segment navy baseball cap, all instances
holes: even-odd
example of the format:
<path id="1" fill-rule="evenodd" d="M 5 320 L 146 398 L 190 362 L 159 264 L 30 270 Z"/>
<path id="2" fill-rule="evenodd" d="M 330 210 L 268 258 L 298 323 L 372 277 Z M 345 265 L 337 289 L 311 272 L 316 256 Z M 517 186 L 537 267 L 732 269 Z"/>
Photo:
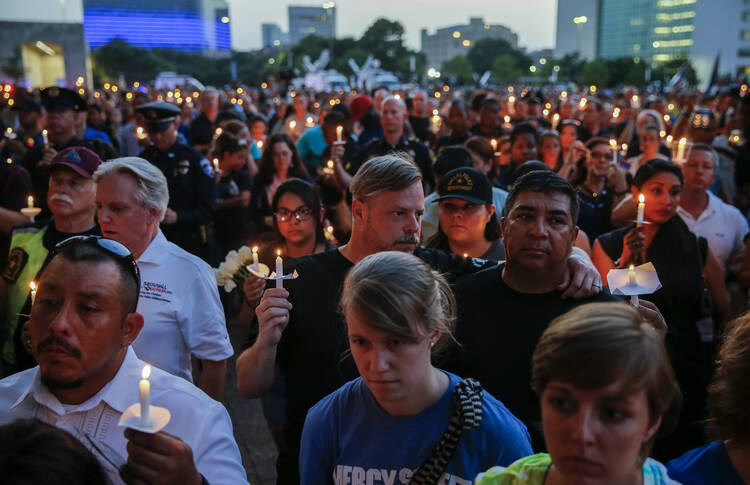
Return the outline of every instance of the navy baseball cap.
<path id="1" fill-rule="evenodd" d="M 146 130 L 152 132 L 161 132 L 167 129 L 181 113 L 180 107 L 164 101 L 157 101 L 144 104 L 135 109 L 144 116 Z"/>
<path id="2" fill-rule="evenodd" d="M 66 88 L 53 86 L 42 90 L 41 95 L 42 103 L 47 111 L 53 111 L 57 109 L 70 109 L 76 111 L 87 111 L 87 104 L 85 100 L 73 90 Z"/>
<path id="3" fill-rule="evenodd" d="M 461 167 L 450 171 L 442 177 L 438 186 L 438 197 L 435 202 L 446 199 L 453 198 L 461 199 L 476 204 L 492 204 L 493 200 L 491 184 L 485 174 L 478 170 L 472 167 Z"/>

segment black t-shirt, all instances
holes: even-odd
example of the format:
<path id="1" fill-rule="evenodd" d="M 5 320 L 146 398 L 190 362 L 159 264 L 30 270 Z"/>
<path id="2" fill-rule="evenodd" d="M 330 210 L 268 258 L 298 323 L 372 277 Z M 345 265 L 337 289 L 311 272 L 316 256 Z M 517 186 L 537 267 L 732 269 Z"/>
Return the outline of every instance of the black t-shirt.
<path id="1" fill-rule="evenodd" d="M 194 120 L 190 123 L 190 141 L 193 146 L 198 145 L 204 145 L 208 144 L 212 141 L 214 134 L 214 123 L 210 121 L 205 114 L 201 114 Z"/>
<path id="2" fill-rule="evenodd" d="M 215 215 L 215 228 L 217 241 L 221 244 L 228 244 L 232 242 L 242 242 L 250 235 L 249 230 L 249 224 L 248 207 L 241 207 L 221 208 L 217 207 Z M 250 175 L 245 169 L 234 171 L 223 177 L 218 181 L 216 186 L 218 202 L 238 196 L 243 191 L 251 191 L 252 187 L 252 180 Z"/>
<path id="3" fill-rule="evenodd" d="M 551 321 L 558 316 L 579 305 L 592 302 L 621 301 L 606 290 L 595 296 L 578 300 L 561 298 L 562 292 L 556 291 L 540 294 L 527 294 L 518 292 L 507 285 L 502 278 L 504 263 L 459 279 L 454 286 L 459 312 L 455 333 L 455 337 L 459 344 L 449 349 L 441 362 L 441 367 L 463 377 L 476 378 L 488 392 L 505 404 L 508 409 L 526 424 L 532 436 L 533 449 L 538 450 L 544 445 L 540 427 L 535 426 L 539 419 L 538 398 L 531 389 L 531 361 L 536 344 Z"/>
<path id="4" fill-rule="evenodd" d="M 430 117 L 418 117 L 410 115 L 409 118 L 409 122 L 415 135 L 420 141 L 425 142 L 429 141 L 430 133 Z"/>
<path id="5" fill-rule="evenodd" d="M 284 286 L 290 293 L 289 301 L 293 306 L 288 324 L 277 347 L 277 362 L 286 379 L 287 399 L 286 418 L 282 445 L 279 450 L 278 483 L 299 483 L 297 464 L 301 434 L 307 412 L 317 402 L 349 381 L 359 376 L 355 363 L 348 353 L 348 343 L 345 321 L 338 307 L 343 283 L 347 273 L 354 265 L 337 249 L 296 259 L 285 266 L 285 272 L 296 269 L 299 275 L 298 279 L 285 281 Z M 432 249 L 417 248 L 414 254 L 422 259 L 437 271 L 446 274 L 449 279 L 468 274 L 495 264 L 484 260 L 467 258 Z M 254 338 L 252 334 L 245 346 L 251 345 Z"/>
<path id="6" fill-rule="evenodd" d="M 614 190 L 606 188 L 600 193 L 596 194 L 588 194 L 579 190 L 578 195 L 580 210 L 577 223 L 578 227 L 585 232 L 589 239 L 589 243 L 593 245 L 594 240 L 600 235 L 612 230 L 611 216 L 614 197 Z"/>

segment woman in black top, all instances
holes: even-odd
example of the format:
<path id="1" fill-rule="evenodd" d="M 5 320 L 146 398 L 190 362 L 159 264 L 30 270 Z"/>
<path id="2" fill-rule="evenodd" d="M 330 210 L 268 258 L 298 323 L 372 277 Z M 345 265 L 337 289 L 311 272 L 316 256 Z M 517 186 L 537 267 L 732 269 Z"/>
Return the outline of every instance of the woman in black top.
<path id="1" fill-rule="evenodd" d="M 580 209 L 577 226 L 586 233 L 591 244 L 600 235 L 613 229 L 614 227 L 611 222 L 612 211 L 628 192 L 628 186 L 625 173 L 617 167 L 609 141 L 603 138 L 595 137 L 588 141 L 586 146 L 589 151 L 585 163 L 582 182 L 576 185 L 580 205 Z"/>
<path id="2" fill-rule="evenodd" d="M 250 235 L 250 226 L 247 214 L 248 207 L 250 202 L 252 181 L 250 176 L 245 168 L 248 157 L 248 145 L 246 141 L 225 132 L 215 139 L 209 154 L 210 158 L 218 162 L 217 183 L 216 182 L 217 198 L 215 217 L 216 240 L 220 247 L 221 254 L 226 254 L 229 250 L 238 248 L 246 242 Z"/>
<path id="3" fill-rule="evenodd" d="M 683 182 L 681 169 L 669 161 L 651 160 L 639 168 L 634 179 L 633 196 L 637 199 L 639 192 L 645 195 L 645 224 L 638 228 L 633 224 L 599 236 L 594 243 L 592 259 L 605 281 L 609 270 L 649 262 L 654 265 L 662 285 L 661 289 L 643 298 L 656 304 L 667 322 L 668 330 L 665 342 L 684 396 L 684 400 L 677 431 L 656 445 L 657 457 L 661 459 L 673 458 L 704 443 L 700 421 L 704 418 L 706 391 L 711 371 L 711 358 L 697 325 L 701 317 L 702 279 L 714 295 L 716 329 L 720 330 L 728 306 L 721 264 L 704 239 L 695 237 L 676 213 Z"/>

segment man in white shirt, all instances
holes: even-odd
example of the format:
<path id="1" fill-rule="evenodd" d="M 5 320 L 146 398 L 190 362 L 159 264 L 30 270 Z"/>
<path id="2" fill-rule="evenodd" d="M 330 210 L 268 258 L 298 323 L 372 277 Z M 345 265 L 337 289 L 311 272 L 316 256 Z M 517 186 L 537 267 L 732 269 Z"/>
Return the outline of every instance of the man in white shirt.
<path id="1" fill-rule="evenodd" d="M 161 432 L 151 434 L 128 429 L 124 432 L 116 425 L 124 409 L 139 401 L 140 372 L 145 363 L 137 358 L 130 346 L 143 328 L 143 316 L 135 312 L 138 299 L 139 278 L 134 259 L 126 247 L 115 241 L 95 236 L 77 236 L 60 243 L 52 260 L 42 272 L 29 323 L 32 354 L 40 365 L 0 380 L 0 425 L 16 419 L 36 418 L 70 431 L 96 454 L 113 483 L 196 485 L 207 482 L 213 484 L 247 484 L 246 477 L 228 414 L 221 404 L 211 399 L 189 382 L 155 368 L 150 377 L 152 405 L 165 407 L 171 412 L 171 420 Z M 128 458 L 125 466 L 120 466 L 117 455 Z"/>
<path id="2" fill-rule="evenodd" d="M 727 271 L 736 274 L 740 267 L 744 253 L 744 239 L 748 232 L 748 222 L 737 208 L 724 202 L 708 190 L 717 178 L 718 154 L 709 144 L 693 144 L 687 160 L 682 166 L 684 184 L 677 212 L 692 232 L 707 239 L 711 248 L 723 263 Z"/>
<path id="3" fill-rule="evenodd" d="M 159 169 L 145 160 L 135 157 L 113 159 L 102 164 L 93 176 L 97 186 L 97 217 L 104 236 L 119 241 L 132 251 L 141 272 L 141 285 L 138 312 L 144 316 L 144 329 L 133 344 L 133 348 L 140 359 L 192 382 L 191 354 L 200 360 L 202 369 L 197 386 L 216 400 L 222 400 L 226 370 L 226 360 L 234 354 L 226 328 L 226 322 L 212 269 L 203 261 L 166 240 L 159 227 L 167 206 L 169 196 L 166 179 Z"/>

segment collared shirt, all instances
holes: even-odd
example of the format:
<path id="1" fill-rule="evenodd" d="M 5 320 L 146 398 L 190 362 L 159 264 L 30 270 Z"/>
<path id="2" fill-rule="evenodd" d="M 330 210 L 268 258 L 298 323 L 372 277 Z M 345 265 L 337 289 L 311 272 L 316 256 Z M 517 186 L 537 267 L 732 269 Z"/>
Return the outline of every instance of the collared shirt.
<path id="1" fill-rule="evenodd" d="M 139 384 L 141 371 L 145 363 L 137 358 L 132 348 L 128 348 L 125 358 L 116 375 L 91 398 L 78 405 L 63 405 L 42 383 L 38 366 L 0 380 L 0 426 L 16 419 L 36 418 L 66 430 L 80 439 L 86 434 L 108 445 L 123 457 L 127 457 L 126 440 L 118 424 L 121 414 L 131 405 L 139 402 Z M 228 484 L 247 484 L 246 475 L 234 437 L 231 420 L 223 406 L 210 398 L 196 386 L 154 367 L 150 377 L 152 405 L 168 408 L 172 416 L 163 431 L 178 437 L 190 446 L 197 469 L 211 485 Z M 93 449 L 113 484 L 123 484 L 114 467 Z M 81 439 L 84 446 L 89 446 L 87 439 Z"/>
<path id="2" fill-rule="evenodd" d="M 687 211 L 680 206 L 676 209 L 678 214 L 693 233 L 707 239 L 712 250 L 725 265 L 728 270 L 736 273 L 741 265 L 744 252 L 744 238 L 749 232 L 748 222 L 737 208 L 725 203 L 711 192 L 707 191 L 709 199 L 707 207 L 696 219 Z"/>
<path id="3" fill-rule="evenodd" d="M 206 263 L 167 240 L 160 230 L 137 261 L 141 276 L 141 289 L 137 311 L 144 316 L 144 327 L 133 345 L 136 354 L 142 359 L 168 372 L 192 381 L 191 354 L 201 360 L 221 361 L 233 356 L 233 349 L 228 336 L 223 308 L 221 304 L 213 271 Z"/>

